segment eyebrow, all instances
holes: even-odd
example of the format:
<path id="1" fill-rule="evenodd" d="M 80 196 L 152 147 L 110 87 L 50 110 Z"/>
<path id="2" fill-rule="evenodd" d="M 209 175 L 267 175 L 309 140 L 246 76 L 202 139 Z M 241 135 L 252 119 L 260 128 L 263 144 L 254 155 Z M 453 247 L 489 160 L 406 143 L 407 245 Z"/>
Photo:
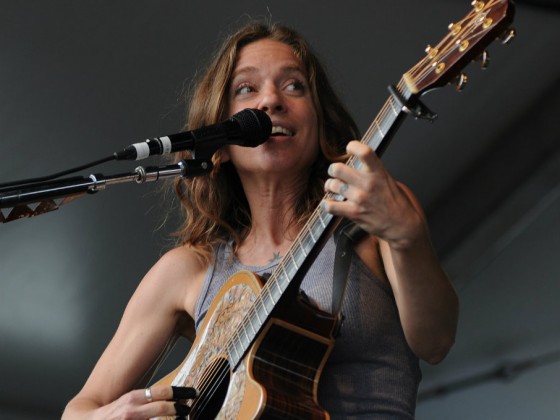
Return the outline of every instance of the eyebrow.
<path id="1" fill-rule="evenodd" d="M 259 68 L 255 66 L 244 66 L 243 68 L 237 69 L 232 73 L 231 80 L 233 80 L 238 77 L 247 74 L 258 73 Z M 300 66 L 294 65 L 286 65 L 280 68 L 281 72 L 288 74 L 294 74 L 296 73 L 306 78 L 306 73 Z"/>

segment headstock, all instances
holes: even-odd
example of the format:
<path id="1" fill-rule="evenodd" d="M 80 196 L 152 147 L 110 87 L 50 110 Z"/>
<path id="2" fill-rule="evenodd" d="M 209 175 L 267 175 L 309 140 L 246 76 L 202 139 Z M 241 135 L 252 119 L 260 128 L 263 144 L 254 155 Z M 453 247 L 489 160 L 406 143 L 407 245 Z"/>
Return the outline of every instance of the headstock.
<path id="1" fill-rule="evenodd" d="M 489 57 L 485 48 L 496 39 L 501 38 L 504 44 L 509 43 L 515 35 L 515 31 L 508 28 L 513 20 L 514 8 L 511 0 L 497 0 L 479 1 L 475 0 L 471 3 L 474 8 L 462 19 L 449 25 L 449 33 L 434 47 L 429 45 L 426 49 L 426 56 L 403 76 L 404 81 L 412 94 L 420 95 L 431 89 L 443 86 L 456 80 L 459 91 L 467 83 L 467 77 L 460 71 L 473 60 L 480 60 L 482 68 L 488 67 Z"/>

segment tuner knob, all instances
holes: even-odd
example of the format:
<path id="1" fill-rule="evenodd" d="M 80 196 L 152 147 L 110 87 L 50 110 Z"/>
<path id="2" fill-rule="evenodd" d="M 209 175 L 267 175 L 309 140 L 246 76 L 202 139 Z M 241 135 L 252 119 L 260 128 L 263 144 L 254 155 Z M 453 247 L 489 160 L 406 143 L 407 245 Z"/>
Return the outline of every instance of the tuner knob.
<path id="1" fill-rule="evenodd" d="M 483 70 L 487 68 L 488 68 L 490 59 L 489 54 L 487 50 L 484 50 L 482 54 L 477 58 L 477 61 L 480 61 L 480 65 Z"/>
<path id="2" fill-rule="evenodd" d="M 471 4 L 474 8 L 476 12 L 480 12 L 485 7 L 485 3 L 481 1 L 472 0 Z"/>
<path id="3" fill-rule="evenodd" d="M 465 73 L 461 73 L 461 74 L 457 76 L 455 80 L 456 90 L 461 92 L 466 85 L 468 81 L 468 78 L 466 74 Z"/>
<path id="4" fill-rule="evenodd" d="M 437 56 L 437 55 L 439 51 L 437 48 L 431 47 L 431 45 L 428 45 L 425 50 L 428 56 L 428 58 L 432 59 Z"/>
<path id="5" fill-rule="evenodd" d="M 454 36 L 460 33 L 462 29 L 461 25 L 457 23 L 450 23 L 448 26 L 448 28 L 452 35 L 454 35 Z"/>
<path id="6" fill-rule="evenodd" d="M 509 44 L 515 37 L 516 35 L 516 31 L 514 28 L 510 28 L 510 29 L 503 33 L 500 37 L 501 41 L 502 39 L 502 44 L 505 45 Z"/>

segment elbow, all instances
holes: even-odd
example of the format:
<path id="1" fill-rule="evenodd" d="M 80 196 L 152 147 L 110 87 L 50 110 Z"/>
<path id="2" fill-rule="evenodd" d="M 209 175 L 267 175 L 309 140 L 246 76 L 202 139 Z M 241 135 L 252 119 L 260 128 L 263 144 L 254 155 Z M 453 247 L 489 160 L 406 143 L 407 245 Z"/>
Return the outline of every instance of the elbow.
<path id="1" fill-rule="evenodd" d="M 448 346 L 444 346 L 435 349 L 428 354 L 421 358 L 428 363 L 432 365 L 435 365 L 441 363 L 445 358 L 449 352 L 453 343 L 450 343 L 452 344 Z"/>
<path id="2" fill-rule="evenodd" d="M 417 356 L 421 359 L 428 363 L 432 365 L 438 364 L 444 360 L 451 349 L 455 342 L 455 334 L 451 334 L 448 336 L 442 337 L 438 340 L 434 340 L 433 344 L 431 346 L 427 346 L 421 351 L 417 352 Z"/>

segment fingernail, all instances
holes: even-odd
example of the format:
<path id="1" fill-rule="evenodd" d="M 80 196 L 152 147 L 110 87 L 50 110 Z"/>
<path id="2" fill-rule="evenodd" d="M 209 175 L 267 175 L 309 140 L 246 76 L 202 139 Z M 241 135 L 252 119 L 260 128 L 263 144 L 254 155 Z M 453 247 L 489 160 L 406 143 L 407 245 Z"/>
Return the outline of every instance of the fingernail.
<path id="1" fill-rule="evenodd" d="M 328 172 L 329 176 L 333 177 L 334 175 L 334 169 L 332 163 L 328 168 Z"/>
<path id="2" fill-rule="evenodd" d="M 200 392 L 196 389 L 191 387 L 182 387 L 172 386 L 173 398 L 175 400 L 188 399 L 192 399 L 198 397 L 199 393 Z"/>

